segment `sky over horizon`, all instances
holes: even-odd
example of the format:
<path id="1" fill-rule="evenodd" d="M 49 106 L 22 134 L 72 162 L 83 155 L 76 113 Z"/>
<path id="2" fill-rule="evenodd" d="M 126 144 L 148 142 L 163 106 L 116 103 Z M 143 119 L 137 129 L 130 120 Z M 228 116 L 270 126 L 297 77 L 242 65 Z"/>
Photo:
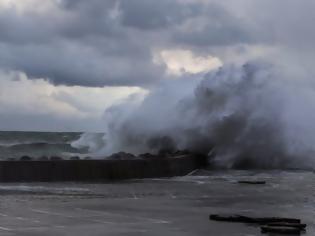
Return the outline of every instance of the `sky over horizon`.
<path id="1" fill-rule="evenodd" d="M 269 0 L 224 0 L 89 0 L 0 0 L 0 130 L 73 131 L 104 131 L 103 115 L 106 109 L 125 100 L 136 96 L 141 98 L 160 84 L 170 80 L 193 79 L 226 63 L 241 64 L 249 60 L 267 60 L 290 73 L 303 74 L 313 77 L 315 70 L 313 63 L 315 57 L 313 46 L 315 38 L 315 30 L 313 26 L 315 5 L 314 1 L 281 0 L 277 1 Z"/>

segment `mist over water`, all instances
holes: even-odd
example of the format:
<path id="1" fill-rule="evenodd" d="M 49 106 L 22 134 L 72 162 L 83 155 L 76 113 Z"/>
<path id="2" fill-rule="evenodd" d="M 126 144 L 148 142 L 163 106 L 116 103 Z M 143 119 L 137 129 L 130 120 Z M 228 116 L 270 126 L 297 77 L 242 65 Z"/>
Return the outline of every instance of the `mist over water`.
<path id="1" fill-rule="evenodd" d="M 102 156 L 121 151 L 130 152 L 135 154 L 147 152 L 171 151 L 181 149 L 186 149 L 207 154 L 211 163 L 224 167 L 233 168 L 241 167 L 256 168 L 310 168 L 314 166 L 315 110 L 315 90 L 307 78 L 296 78 L 276 67 L 263 62 L 251 62 L 243 65 L 227 65 L 197 78 L 186 78 L 165 82 L 153 90 L 142 100 L 138 98 L 131 98 L 127 101 L 112 107 L 106 111 L 106 134 L 104 138 L 104 145 L 93 150 L 97 155 Z"/>

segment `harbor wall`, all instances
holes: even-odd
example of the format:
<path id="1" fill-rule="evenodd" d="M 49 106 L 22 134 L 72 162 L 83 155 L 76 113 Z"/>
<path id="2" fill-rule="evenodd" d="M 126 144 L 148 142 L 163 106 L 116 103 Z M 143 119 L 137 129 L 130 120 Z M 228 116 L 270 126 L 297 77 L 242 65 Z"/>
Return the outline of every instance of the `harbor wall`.
<path id="1" fill-rule="evenodd" d="M 111 181 L 136 178 L 147 178 L 168 177 L 185 175 L 196 169 L 203 167 L 206 163 L 204 157 L 189 155 L 177 156 L 179 157 L 145 159 L 125 160 L 73 160 L 25 161 L 0 161 L 0 182 L 40 182 L 67 181 Z"/>

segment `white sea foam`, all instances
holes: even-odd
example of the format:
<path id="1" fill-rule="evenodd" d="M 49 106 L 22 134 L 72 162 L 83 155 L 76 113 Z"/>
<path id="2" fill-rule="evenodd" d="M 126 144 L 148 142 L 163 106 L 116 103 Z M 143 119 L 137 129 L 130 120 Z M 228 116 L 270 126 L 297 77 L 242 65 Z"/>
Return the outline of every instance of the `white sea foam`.
<path id="1" fill-rule="evenodd" d="M 105 134 L 103 133 L 85 133 L 81 135 L 79 139 L 72 142 L 71 145 L 72 147 L 80 149 L 85 148 L 86 148 L 90 151 L 88 152 L 94 153 L 96 152 L 105 146 Z"/>

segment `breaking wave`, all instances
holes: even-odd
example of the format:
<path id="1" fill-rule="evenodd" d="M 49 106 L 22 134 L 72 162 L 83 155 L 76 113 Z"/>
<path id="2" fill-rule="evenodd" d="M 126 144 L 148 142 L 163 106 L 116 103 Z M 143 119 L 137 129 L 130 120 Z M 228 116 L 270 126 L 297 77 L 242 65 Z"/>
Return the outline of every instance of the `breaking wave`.
<path id="1" fill-rule="evenodd" d="M 12 158 L 16 159 L 24 156 L 35 157 L 33 158 L 46 157 L 57 156 L 65 158 L 86 153 L 88 153 L 88 149 L 83 147 L 81 148 L 72 147 L 71 143 L 76 140 L 83 134 L 79 133 L 55 132 L 18 132 L 0 131 L 0 159 L 8 159 Z"/>
<path id="2" fill-rule="evenodd" d="M 104 133 L 85 133 L 81 135 L 79 139 L 74 141 L 71 143 L 71 147 L 79 149 L 89 149 L 87 150 L 91 153 L 94 153 L 101 149 L 101 148 L 105 146 L 105 138 Z"/>
<path id="3" fill-rule="evenodd" d="M 192 151 L 208 154 L 210 160 L 213 164 L 229 168 L 244 167 L 266 168 L 307 167 L 314 164 L 315 144 L 315 125 L 314 121 L 315 113 L 315 89 L 308 78 L 296 78 L 293 74 L 285 73 L 279 68 L 260 62 L 251 62 L 240 66 L 234 65 L 226 65 L 219 69 L 206 74 L 197 78 L 185 78 L 166 82 L 151 91 L 142 102 L 135 103 L 132 99 L 108 109 L 105 114 L 106 124 L 106 136 L 102 138 L 102 143 L 89 136 L 85 137 L 88 143 L 93 143 L 91 150 L 95 153 L 103 156 L 120 151 L 130 152 L 136 154 L 144 152 L 157 152 L 164 150 L 188 149 Z"/>

